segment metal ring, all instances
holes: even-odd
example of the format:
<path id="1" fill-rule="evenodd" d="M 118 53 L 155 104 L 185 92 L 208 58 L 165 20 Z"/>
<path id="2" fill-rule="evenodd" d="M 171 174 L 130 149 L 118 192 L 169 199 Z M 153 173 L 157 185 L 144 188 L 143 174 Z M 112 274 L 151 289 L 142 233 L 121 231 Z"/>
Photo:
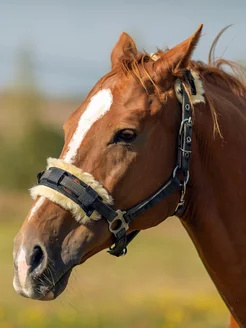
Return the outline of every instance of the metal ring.
<path id="1" fill-rule="evenodd" d="M 173 173 L 173 178 L 175 178 L 177 174 L 178 169 L 180 169 L 179 165 L 178 165 L 174 168 Z"/>
<path id="2" fill-rule="evenodd" d="M 129 228 L 129 224 L 126 221 L 124 217 L 125 211 L 118 210 L 116 211 L 118 215 L 111 221 L 109 223 L 109 231 L 115 235 L 115 236 L 123 229 L 125 229 L 126 232 Z M 121 223 L 119 227 L 115 228 L 117 229 L 112 228 L 112 225 L 118 221 Z"/>
<path id="3" fill-rule="evenodd" d="M 190 123 L 191 119 L 190 121 L 191 117 L 185 119 L 181 122 L 179 131 L 179 135 L 181 135 L 183 128 L 183 127 L 186 122 L 189 123 Z"/>
<path id="4" fill-rule="evenodd" d="M 187 103 L 185 106 L 185 110 L 189 111 L 190 109 L 190 104 Z"/>
<path id="5" fill-rule="evenodd" d="M 189 145 L 190 144 L 192 140 L 190 136 L 187 136 L 186 141 Z"/>
<path id="6" fill-rule="evenodd" d="M 189 170 L 186 172 L 186 178 L 184 182 L 185 188 L 189 180 L 190 175 Z"/>

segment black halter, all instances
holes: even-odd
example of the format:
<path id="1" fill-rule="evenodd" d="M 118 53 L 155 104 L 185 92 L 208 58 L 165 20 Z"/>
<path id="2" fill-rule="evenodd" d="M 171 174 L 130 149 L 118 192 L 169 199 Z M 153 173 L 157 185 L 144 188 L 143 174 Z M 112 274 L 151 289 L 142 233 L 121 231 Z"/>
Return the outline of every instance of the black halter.
<path id="1" fill-rule="evenodd" d="M 192 133 L 192 110 L 190 100 L 182 82 L 180 80 L 180 94 L 182 97 L 182 117 L 179 131 L 178 142 L 177 164 L 170 178 L 162 187 L 149 197 L 126 211 L 119 210 L 115 210 L 111 207 L 103 202 L 101 198 L 96 191 L 72 174 L 59 168 L 53 167 L 38 174 L 38 185 L 44 185 L 61 193 L 72 200 L 82 208 L 89 218 L 95 209 L 103 218 L 107 219 L 109 226 L 109 230 L 115 235 L 115 244 L 107 251 L 112 255 L 119 257 L 127 253 L 127 246 L 140 231 L 136 230 L 127 235 L 126 233 L 133 219 L 152 207 L 161 200 L 167 197 L 179 189 L 180 193 L 180 199 L 178 203 L 174 214 L 178 213 L 183 209 L 184 203 L 184 198 L 189 177 L 189 170 L 191 153 Z M 196 94 L 194 80 L 190 71 L 186 71 L 185 78 L 191 90 L 192 94 Z"/>

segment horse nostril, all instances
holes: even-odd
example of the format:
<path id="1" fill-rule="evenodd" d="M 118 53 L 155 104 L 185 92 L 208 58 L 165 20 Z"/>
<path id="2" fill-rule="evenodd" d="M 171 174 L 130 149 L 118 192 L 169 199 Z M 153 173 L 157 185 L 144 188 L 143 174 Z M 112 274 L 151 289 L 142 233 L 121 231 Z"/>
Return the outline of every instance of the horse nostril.
<path id="1" fill-rule="evenodd" d="M 44 260 L 44 253 L 41 247 L 37 245 L 35 246 L 34 246 L 32 254 L 30 258 L 30 263 L 31 271 L 35 271 L 34 270 L 41 265 Z"/>

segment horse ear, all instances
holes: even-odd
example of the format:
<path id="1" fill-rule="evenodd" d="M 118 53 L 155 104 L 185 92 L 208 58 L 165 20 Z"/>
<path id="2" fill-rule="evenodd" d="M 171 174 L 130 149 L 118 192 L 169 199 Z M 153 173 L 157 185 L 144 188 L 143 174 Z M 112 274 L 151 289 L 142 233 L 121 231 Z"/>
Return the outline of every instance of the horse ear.
<path id="1" fill-rule="evenodd" d="M 160 58 L 156 63 L 156 68 L 160 67 L 160 70 L 162 66 L 163 68 L 163 61 L 167 62 L 166 63 L 177 71 L 180 69 L 186 69 L 190 61 L 191 56 L 200 38 L 202 29 L 203 28 L 203 24 L 201 24 L 193 35 L 187 39 L 166 52 L 163 52 L 159 54 Z"/>
<path id="2" fill-rule="evenodd" d="M 114 47 L 111 54 L 111 58 L 112 68 L 115 68 L 123 56 L 128 56 L 128 57 L 137 55 L 137 49 L 135 44 L 131 37 L 126 33 L 124 32 L 122 32 L 120 36 L 120 38 Z"/>

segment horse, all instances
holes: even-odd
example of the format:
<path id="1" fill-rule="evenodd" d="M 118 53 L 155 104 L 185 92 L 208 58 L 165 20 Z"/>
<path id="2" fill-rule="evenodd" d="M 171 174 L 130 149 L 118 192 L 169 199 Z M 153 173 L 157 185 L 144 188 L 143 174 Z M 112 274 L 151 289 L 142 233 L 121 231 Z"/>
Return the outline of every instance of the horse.
<path id="1" fill-rule="evenodd" d="M 107 247 L 111 255 L 120 256 L 126 254 L 127 246 L 140 231 L 156 226 L 173 214 L 177 215 L 193 242 L 206 269 L 235 320 L 231 325 L 235 327 L 236 322 L 242 327 L 246 327 L 246 237 L 246 205 L 244 188 L 246 179 L 246 86 L 238 76 L 225 71 L 222 65 L 227 64 L 234 69 L 235 63 L 221 59 L 207 64 L 192 60 L 192 54 L 201 36 L 202 24 L 191 37 L 170 49 L 158 51 L 153 55 L 138 51 L 134 42 L 128 34 L 122 33 L 111 54 L 112 70 L 98 81 L 82 104 L 68 119 L 64 125 L 65 141 L 59 159 L 49 158 L 46 170 L 38 174 L 38 184 L 30 190 L 34 203 L 14 241 L 14 261 L 15 271 L 13 284 L 16 292 L 31 299 L 52 300 L 59 296 L 66 287 L 73 268 Z"/>

